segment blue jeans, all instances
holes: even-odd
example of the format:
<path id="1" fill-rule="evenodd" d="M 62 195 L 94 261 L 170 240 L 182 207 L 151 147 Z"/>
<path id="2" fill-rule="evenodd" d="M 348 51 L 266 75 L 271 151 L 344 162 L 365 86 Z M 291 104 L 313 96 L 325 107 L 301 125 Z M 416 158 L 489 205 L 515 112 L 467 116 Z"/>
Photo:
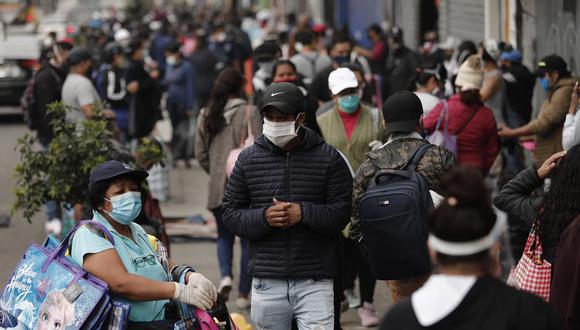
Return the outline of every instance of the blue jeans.
<path id="1" fill-rule="evenodd" d="M 267 279 L 254 278 L 252 283 L 251 318 L 259 330 L 273 329 L 290 330 L 294 318 L 300 330 L 334 330 L 334 304 L 333 279 L 316 280 L 312 279 L 289 280 Z"/>
<path id="2" fill-rule="evenodd" d="M 217 246 L 217 252 L 221 277 L 223 278 L 228 276 L 233 278 L 232 264 L 233 258 L 233 248 L 235 240 L 235 235 L 228 230 L 224 225 L 222 219 L 222 210 L 221 206 L 212 210 L 212 212 L 216 221 L 218 233 Z M 239 293 L 243 295 L 247 295 L 250 293 L 251 285 L 251 278 L 249 274 L 248 263 L 249 265 L 249 248 L 247 240 L 241 239 L 240 277 L 239 284 Z"/>

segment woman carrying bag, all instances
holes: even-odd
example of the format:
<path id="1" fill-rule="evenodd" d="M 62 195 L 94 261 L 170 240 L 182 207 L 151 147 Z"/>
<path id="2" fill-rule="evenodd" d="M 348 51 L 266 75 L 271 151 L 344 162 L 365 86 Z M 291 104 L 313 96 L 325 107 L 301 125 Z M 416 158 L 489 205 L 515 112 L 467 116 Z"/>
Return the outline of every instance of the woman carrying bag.
<path id="1" fill-rule="evenodd" d="M 243 76 L 233 68 L 226 68 L 218 76 L 215 82 L 206 107 L 201 110 L 198 120 L 195 142 L 195 155 L 201 166 L 210 177 L 209 185 L 208 208 L 213 214 L 216 220 L 218 230 L 217 251 L 220 270 L 222 280 L 218 290 L 226 301 L 232 288 L 232 270 L 233 248 L 235 236 L 223 226 L 221 205 L 227 180 L 227 173 L 226 169 L 229 155 L 233 150 L 240 148 L 248 136 L 248 127 L 251 127 L 251 135 L 256 136 L 261 135 L 262 125 L 262 120 L 258 112 L 243 99 L 241 98 L 244 82 Z M 249 251 L 247 241 L 241 240 L 242 250 L 240 268 L 239 298 L 237 304 L 239 308 L 249 308 L 249 301 L 248 296 L 251 289 L 251 278 L 248 272 Z"/>
<path id="2" fill-rule="evenodd" d="M 445 139 L 452 139 L 456 154 L 459 164 L 472 166 L 478 168 L 485 177 L 487 175 L 499 152 L 499 143 L 497 133 L 497 126 L 492 113 L 490 109 L 483 105 L 480 94 L 483 78 L 483 72 L 481 68 L 481 61 L 478 56 L 472 55 L 461 65 L 456 79 L 457 93 L 448 100 L 440 103 L 424 118 L 423 123 L 424 128 L 430 135 L 438 132 L 440 128 L 444 128 Z M 442 146 L 453 149 L 447 142 L 443 142 Z M 430 139 L 432 143 L 439 144 Z"/>
<path id="3" fill-rule="evenodd" d="M 112 237 L 112 241 L 85 225 L 77 230 L 70 246 L 70 258 L 85 271 L 106 282 L 112 295 L 131 305 L 129 317 L 129 329 L 143 329 L 151 327 L 158 329 L 172 329 L 178 320 L 171 320 L 166 307 L 171 299 L 206 310 L 210 309 L 217 300 L 217 290 L 210 281 L 190 268 L 174 264 L 159 257 L 161 253 L 152 242 L 141 226 L 133 222 L 141 210 L 140 183 L 148 176 L 147 172 L 132 169 L 120 162 L 112 160 L 98 165 L 90 172 L 89 197 L 93 210 L 93 220 L 105 227 Z M 168 269 L 174 270 L 180 267 L 188 271 L 185 276 L 185 285 L 169 280 Z"/>
<path id="4" fill-rule="evenodd" d="M 502 188 L 494 200 L 495 206 L 511 215 L 516 214 L 531 229 L 527 245 L 523 255 L 510 280 L 515 286 L 536 293 L 548 301 L 551 279 L 551 271 L 558 262 L 556 258 L 556 251 L 562 233 L 568 226 L 580 213 L 580 144 L 565 152 L 560 152 L 553 155 L 538 169 L 532 167 L 521 172 Z M 551 180 L 547 191 L 543 196 L 537 192 L 549 176 Z M 546 277 L 534 280 L 540 273 L 547 273 Z M 541 269 L 549 266 L 549 272 Z M 525 269 L 529 269 L 526 276 Z"/>

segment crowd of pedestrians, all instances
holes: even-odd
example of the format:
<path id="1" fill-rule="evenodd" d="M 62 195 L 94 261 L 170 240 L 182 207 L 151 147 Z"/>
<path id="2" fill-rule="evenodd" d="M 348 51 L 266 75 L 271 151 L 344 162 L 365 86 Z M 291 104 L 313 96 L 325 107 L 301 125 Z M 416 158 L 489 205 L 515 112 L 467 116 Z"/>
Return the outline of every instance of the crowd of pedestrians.
<path id="1" fill-rule="evenodd" d="M 580 119 L 577 111 L 580 88 L 565 60 L 556 54 L 541 58 L 534 73 L 522 64 L 522 52 L 497 40 L 438 40 L 437 32 L 426 33 L 420 50 L 405 46 L 402 28 L 370 25 L 366 32 L 372 48 L 364 48 L 344 29 L 312 23 L 306 15 L 299 18 L 296 26 L 283 29 L 263 12 L 223 13 L 201 9 L 177 13 L 154 10 L 141 21 L 127 22 L 109 17 L 96 29 L 88 27 L 49 46 L 35 79 L 37 134 L 46 149 L 53 135 L 46 112 L 47 105 L 60 100 L 69 108 L 68 119 L 75 124 L 90 119 L 98 109 L 115 122 L 119 143 L 130 147 L 141 136 L 159 135 L 160 121 L 170 121 L 173 133 L 164 145 L 174 167 L 181 161 L 190 168 L 194 158 L 209 176 L 208 205 L 217 223 L 217 252 L 221 281 L 216 290 L 227 301 L 235 279 L 232 269 L 235 236 L 241 241 L 238 308 L 251 308 L 252 321 L 258 329 L 340 329 L 340 312 L 356 308 L 362 326 L 386 329 L 580 329 L 580 267 L 578 234 L 580 221 Z M 505 285 L 511 270 L 509 284 L 536 293 L 533 289 L 511 281 L 528 255 L 539 245 L 542 264 L 551 268 L 549 302 Z M 86 241 L 73 256 L 75 262 L 113 286 L 128 276 L 114 258 L 91 245 L 91 232 L 85 231 Z M 207 299 L 191 298 L 185 286 L 171 291 L 158 273 L 146 290 L 121 289 L 112 292 L 136 300 L 177 299 L 203 306 L 217 297 L 202 277 Z M 110 206 L 99 199 L 114 200 L 109 181 L 96 192 L 97 179 L 91 186 L 96 219 L 104 224 L 116 220 L 115 203 Z M 381 323 L 385 310 L 376 310 L 373 304 L 377 279 L 383 282 L 394 305 Z M 134 321 L 160 320 L 160 306 L 136 308 Z M 57 201 L 49 202 L 47 232 L 56 231 L 61 217 Z M 121 182 L 126 193 L 147 174 L 138 173 Z M 532 93 L 546 94 L 537 115 L 533 116 Z M 116 261 L 116 276 L 100 271 L 102 264 Z M 122 240 L 130 227 L 119 227 Z M 153 276 L 139 272 L 134 278 Z M 525 243 L 533 236 L 533 247 Z"/>

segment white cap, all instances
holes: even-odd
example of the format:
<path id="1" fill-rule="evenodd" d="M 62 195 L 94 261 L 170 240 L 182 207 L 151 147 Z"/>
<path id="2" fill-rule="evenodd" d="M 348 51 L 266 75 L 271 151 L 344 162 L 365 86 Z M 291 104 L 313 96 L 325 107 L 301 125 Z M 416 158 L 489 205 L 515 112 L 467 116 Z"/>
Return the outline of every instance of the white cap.
<path id="1" fill-rule="evenodd" d="M 131 37 L 131 33 L 127 30 L 122 28 L 118 30 L 117 30 L 114 35 L 114 40 L 117 42 L 122 42 L 129 39 Z"/>
<path id="2" fill-rule="evenodd" d="M 346 89 L 353 88 L 358 88 L 358 81 L 355 76 L 354 72 L 347 68 L 338 68 L 330 73 L 328 80 L 329 89 L 331 90 L 332 95 L 337 95 L 341 92 Z"/>

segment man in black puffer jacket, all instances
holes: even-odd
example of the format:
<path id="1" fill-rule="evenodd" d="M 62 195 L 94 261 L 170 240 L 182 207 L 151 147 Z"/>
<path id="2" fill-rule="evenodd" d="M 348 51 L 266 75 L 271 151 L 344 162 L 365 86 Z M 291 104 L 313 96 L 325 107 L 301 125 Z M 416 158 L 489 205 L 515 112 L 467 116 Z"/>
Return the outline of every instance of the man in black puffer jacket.
<path id="1" fill-rule="evenodd" d="M 226 188 L 223 206 L 223 220 L 226 227 L 235 234 L 250 241 L 250 272 L 253 276 L 252 303 L 252 320 L 261 329 L 290 329 L 294 317 L 300 329 L 332 329 L 334 325 L 333 284 L 338 236 L 348 221 L 351 209 L 352 179 L 348 166 L 338 151 L 323 141 L 321 137 L 304 126 L 303 97 L 301 90 L 289 83 L 274 83 L 264 91 L 262 112 L 264 119 L 263 135 L 257 138 L 254 145 L 246 149 L 240 154 Z"/>

